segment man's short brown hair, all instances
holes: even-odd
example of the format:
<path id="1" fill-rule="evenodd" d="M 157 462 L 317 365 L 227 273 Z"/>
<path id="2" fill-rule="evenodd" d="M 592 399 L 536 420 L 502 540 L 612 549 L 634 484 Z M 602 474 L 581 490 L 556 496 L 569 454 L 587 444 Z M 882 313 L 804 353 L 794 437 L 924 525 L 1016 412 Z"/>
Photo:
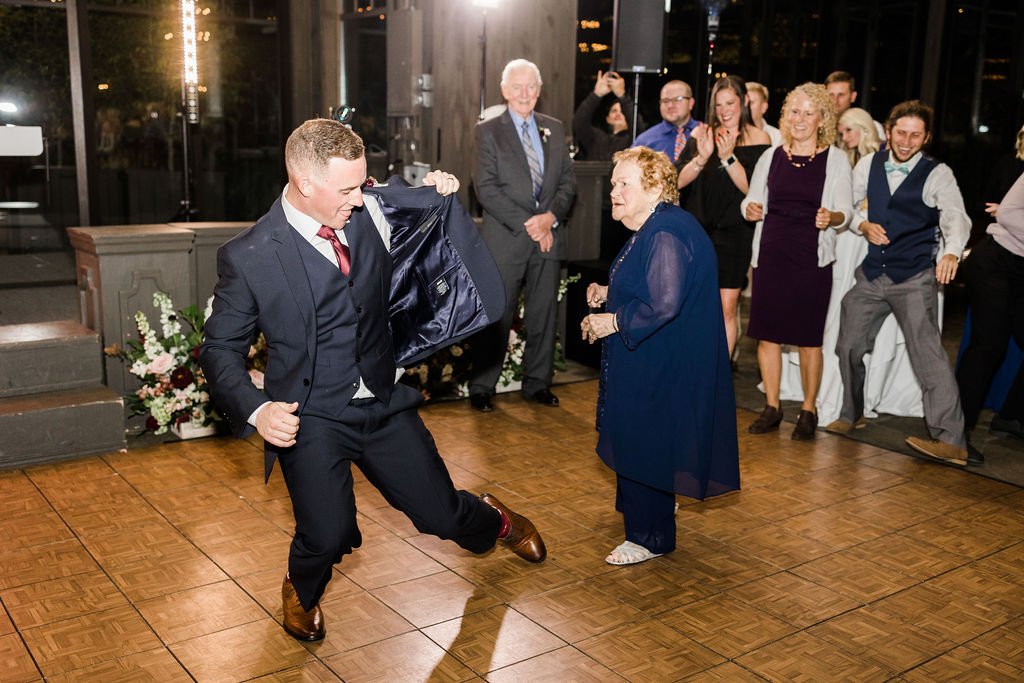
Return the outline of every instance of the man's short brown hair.
<path id="1" fill-rule="evenodd" d="M 850 91 L 852 92 L 856 90 L 854 77 L 849 72 L 843 71 L 834 71 L 828 75 L 825 80 L 825 85 L 833 83 L 849 83 Z"/>
<path id="2" fill-rule="evenodd" d="M 304 172 L 323 178 L 331 158 L 337 157 L 349 161 L 354 161 L 363 157 L 365 151 L 362 139 L 346 126 L 332 119 L 319 118 L 306 121 L 292 132 L 286 143 L 285 160 L 288 172 L 298 174 Z"/>
<path id="3" fill-rule="evenodd" d="M 906 117 L 915 117 L 920 119 L 924 122 L 926 135 L 930 135 L 932 130 L 933 110 L 930 106 L 918 100 L 910 100 L 895 105 L 890 112 L 885 125 L 886 131 L 891 131 L 893 127 L 899 119 Z"/>

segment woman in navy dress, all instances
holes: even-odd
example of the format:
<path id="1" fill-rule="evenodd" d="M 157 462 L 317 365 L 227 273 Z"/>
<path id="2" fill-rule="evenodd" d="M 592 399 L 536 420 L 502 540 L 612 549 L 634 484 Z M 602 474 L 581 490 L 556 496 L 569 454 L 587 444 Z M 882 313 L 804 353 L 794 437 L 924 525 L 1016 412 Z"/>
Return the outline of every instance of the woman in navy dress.
<path id="1" fill-rule="evenodd" d="M 836 140 L 837 124 L 832 102 L 824 85 L 806 83 L 791 91 L 784 102 L 780 121 L 783 144 L 765 152 L 756 165 L 741 210 L 747 220 L 757 221 L 752 252 L 753 280 L 748 336 L 758 339 L 758 361 L 766 397 L 766 407 L 747 431 L 756 434 L 777 430 L 783 418 L 781 403 L 782 345 L 798 346 L 804 400 L 792 436 L 793 440 L 814 439 L 817 423 L 816 398 L 821 382 L 823 363 L 822 342 L 831 289 L 837 231 L 846 227 L 852 215 L 852 175 L 846 154 L 831 144 Z"/>
<path id="2" fill-rule="evenodd" d="M 598 455 L 617 475 L 616 507 L 624 517 L 625 539 L 605 560 L 612 564 L 635 564 L 675 550 L 675 493 L 699 499 L 739 489 L 739 477 L 734 395 L 717 279 L 717 263 L 710 239 L 694 217 L 677 206 L 676 169 L 664 154 L 638 146 L 615 154 L 611 196 L 613 217 L 634 233 L 611 266 L 608 286 L 591 283 L 586 292 L 590 307 L 605 305 L 607 312 L 590 314 L 580 323 L 584 340 L 603 339 L 602 369 L 597 411 Z"/>

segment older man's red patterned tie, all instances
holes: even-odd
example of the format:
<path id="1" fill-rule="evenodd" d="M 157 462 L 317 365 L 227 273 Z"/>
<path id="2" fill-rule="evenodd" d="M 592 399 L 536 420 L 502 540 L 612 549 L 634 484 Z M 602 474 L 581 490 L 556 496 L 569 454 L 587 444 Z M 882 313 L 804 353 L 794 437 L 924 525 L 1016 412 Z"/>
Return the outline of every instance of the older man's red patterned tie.
<path id="1" fill-rule="evenodd" d="M 327 226 L 321 226 L 317 234 L 320 237 L 329 241 L 334 251 L 340 270 L 345 276 L 349 276 L 351 262 L 350 259 L 350 251 L 348 246 L 341 243 L 334 229 Z"/>

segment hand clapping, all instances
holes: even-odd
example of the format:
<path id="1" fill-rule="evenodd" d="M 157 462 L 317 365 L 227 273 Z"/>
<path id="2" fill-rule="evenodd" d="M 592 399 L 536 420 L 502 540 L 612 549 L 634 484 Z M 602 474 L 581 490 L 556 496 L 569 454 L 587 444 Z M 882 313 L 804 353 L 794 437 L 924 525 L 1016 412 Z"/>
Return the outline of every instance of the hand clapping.
<path id="1" fill-rule="evenodd" d="M 698 162 L 704 166 L 715 152 L 715 139 L 711 129 L 707 124 L 699 124 L 691 134 L 696 143 Z"/>
<path id="2" fill-rule="evenodd" d="M 715 132 L 715 142 L 717 149 L 719 158 L 725 160 L 733 154 L 737 143 L 738 134 L 724 127 L 720 127 Z"/>

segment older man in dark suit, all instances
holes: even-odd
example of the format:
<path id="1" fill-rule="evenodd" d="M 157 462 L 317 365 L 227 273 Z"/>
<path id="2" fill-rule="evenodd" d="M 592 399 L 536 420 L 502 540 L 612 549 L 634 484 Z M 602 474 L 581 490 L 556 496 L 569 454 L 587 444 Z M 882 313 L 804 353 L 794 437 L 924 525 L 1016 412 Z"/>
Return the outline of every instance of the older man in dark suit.
<path id="1" fill-rule="evenodd" d="M 217 405 L 239 438 L 257 431 L 265 440 L 267 478 L 275 461 L 280 462 L 297 523 L 282 589 L 284 629 L 295 638 L 310 641 L 324 638 L 325 628 L 318 604 L 337 562 L 361 544 L 350 467 L 354 462 L 391 504 L 409 517 L 419 531 L 452 540 L 471 552 L 484 553 L 500 539 L 522 558 L 540 563 L 547 552 L 534 526 L 488 494 L 479 497 L 455 489 L 430 435 L 416 413 L 422 397 L 408 386 L 397 384 L 395 345 L 403 347 L 388 316 L 401 306 L 389 305 L 394 281 L 402 281 L 408 263 L 394 264 L 395 240 L 438 224 L 440 210 L 418 211 L 392 206 L 386 193 L 366 189 L 366 164 L 362 140 L 339 122 L 318 118 L 302 125 L 289 137 L 286 148 L 288 185 L 266 216 L 220 249 L 214 304 L 201 351 L 201 363 Z M 462 296 L 477 296 L 477 287 L 463 286 L 474 268 L 462 268 L 461 256 L 438 249 L 424 256 L 432 263 L 447 259 L 444 279 L 429 281 L 423 311 L 404 318 L 422 320 L 436 310 L 478 312 L 480 301 L 461 305 Z M 269 351 L 264 393 L 252 386 L 244 366 L 250 343 L 259 329 L 266 335 Z M 435 171 L 424 180 L 445 195 L 458 189 L 457 178 Z M 409 217 L 423 213 L 423 225 L 409 225 Z M 440 327 L 455 329 L 461 325 L 449 318 Z"/>
<path id="2" fill-rule="evenodd" d="M 510 330 L 522 289 L 525 299 L 524 319 L 526 339 L 523 361 L 522 392 L 526 398 L 545 405 L 558 406 L 558 399 L 550 390 L 553 368 L 560 259 L 565 257 L 564 223 L 575 196 L 575 177 L 562 122 L 534 111 L 543 82 L 537 65 L 522 58 L 509 62 L 503 70 L 501 88 L 508 107 L 502 115 L 477 125 L 477 150 L 474 173 L 475 190 L 484 211 L 482 234 L 499 267 L 506 292 L 506 311 L 500 322 L 480 335 L 474 347 L 474 374 L 469 383 L 471 406 L 486 413 L 494 408 L 491 402 L 506 354 Z"/>

